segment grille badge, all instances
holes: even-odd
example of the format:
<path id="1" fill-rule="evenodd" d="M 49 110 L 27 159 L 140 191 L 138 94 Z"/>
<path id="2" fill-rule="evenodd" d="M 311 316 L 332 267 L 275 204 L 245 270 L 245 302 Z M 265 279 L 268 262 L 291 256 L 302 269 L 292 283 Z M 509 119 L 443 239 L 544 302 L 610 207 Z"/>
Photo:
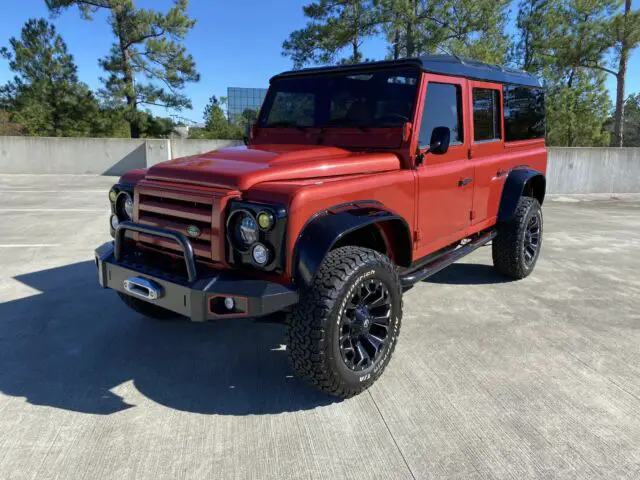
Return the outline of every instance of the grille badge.
<path id="1" fill-rule="evenodd" d="M 197 238 L 201 235 L 201 231 L 200 230 L 197 226 L 191 225 L 187 227 L 187 232 L 190 237 Z"/>

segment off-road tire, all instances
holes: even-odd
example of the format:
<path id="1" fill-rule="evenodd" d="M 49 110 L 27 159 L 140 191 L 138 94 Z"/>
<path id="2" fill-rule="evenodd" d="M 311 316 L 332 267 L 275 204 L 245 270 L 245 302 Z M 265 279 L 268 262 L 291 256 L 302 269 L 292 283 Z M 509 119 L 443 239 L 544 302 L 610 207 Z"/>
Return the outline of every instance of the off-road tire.
<path id="1" fill-rule="evenodd" d="M 516 279 L 522 279 L 528 276 L 533 270 L 538 260 L 542 244 L 543 230 L 543 219 L 540 205 L 537 199 L 530 197 L 521 197 L 518 203 L 514 217 L 509 221 L 498 225 L 498 234 L 492 244 L 492 254 L 494 266 L 500 274 Z M 532 262 L 527 263 L 525 259 L 524 248 L 525 236 L 528 225 L 534 215 L 538 215 L 540 231 L 539 236 L 539 244 Z"/>
<path id="2" fill-rule="evenodd" d="M 343 398 L 349 398 L 362 392 L 373 384 L 380 376 L 389 362 L 399 335 L 402 313 L 402 293 L 395 266 L 387 257 L 373 250 L 358 247 L 349 246 L 330 251 L 299 302 L 287 316 L 285 326 L 285 338 L 288 355 L 296 376 L 328 394 Z M 359 285 L 370 279 L 383 282 L 391 298 L 391 309 L 387 336 L 388 340 L 376 362 L 363 371 L 355 371 L 346 366 L 341 355 L 338 339 L 340 329 L 339 325 L 347 300 Z"/>
<path id="3" fill-rule="evenodd" d="M 136 312 L 146 317 L 158 320 L 173 320 L 181 317 L 180 315 L 174 312 L 158 306 L 149 303 L 142 300 L 120 292 L 117 292 L 118 295 L 127 306 Z"/>

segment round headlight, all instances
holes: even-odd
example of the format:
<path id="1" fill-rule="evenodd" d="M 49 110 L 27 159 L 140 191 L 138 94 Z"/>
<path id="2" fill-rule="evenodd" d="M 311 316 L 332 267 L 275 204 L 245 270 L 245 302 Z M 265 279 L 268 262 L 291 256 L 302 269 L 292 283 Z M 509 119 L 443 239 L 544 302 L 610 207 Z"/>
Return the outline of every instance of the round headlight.
<path id="1" fill-rule="evenodd" d="M 118 228 L 119 222 L 118 218 L 116 215 L 112 215 L 110 220 L 111 226 L 114 230 Z"/>
<path id="2" fill-rule="evenodd" d="M 239 248 L 246 249 L 258 241 L 258 226 L 253 216 L 245 212 L 239 213 L 234 225 L 234 240 Z"/>
<path id="3" fill-rule="evenodd" d="M 259 265 L 264 265 L 268 263 L 269 259 L 269 253 L 267 249 L 264 245 L 260 244 L 256 244 L 252 250 L 252 256 L 254 261 Z"/>
<path id="4" fill-rule="evenodd" d="M 269 230 L 273 225 L 274 224 L 274 220 L 273 215 L 269 212 L 265 211 L 258 213 L 257 220 L 259 225 L 261 229 L 265 230 Z"/>
<path id="5" fill-rule="evenodd" d="M 125 201 L 125 205 L 124 206 L 126 215 L 131 219 L 132 217 L 133 219 L 133 199 L 129 196 L 128 196 Z"/>
<path id="6" fill-rule="evenodd" d="M 116 211 L 120 220 L 123 221 L 131 220 L 133 217 L 133 200 L 131 196 L 128 192 L 123 191 L 118 195 L 116 205 Z"/>

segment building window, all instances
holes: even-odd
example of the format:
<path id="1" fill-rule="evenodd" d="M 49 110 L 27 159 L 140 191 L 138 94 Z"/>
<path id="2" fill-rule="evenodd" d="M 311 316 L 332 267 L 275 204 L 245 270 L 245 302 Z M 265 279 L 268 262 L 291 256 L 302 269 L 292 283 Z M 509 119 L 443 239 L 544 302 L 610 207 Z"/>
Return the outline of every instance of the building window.
<path id="1" fill-rule="evenodd" d="M 544 94 L 542 89 L 514 86 L 504 86 L 504 107 L 505 129 L 505 141 L 515 141 L 544 138 L 545 134 L 545 115 Z"/>
<path id="2" fill-rule="evenodd" d="M 229 87 L 227 91 L 228 98 L 227 111 L 228 117 L 230 121 L 237 120 L 244 115 L 246 116 L 250 114 L 249 110 L 254 117 L 260 109 L 267 92 L 267 89 L 255 88 L 249 88 Z"/>
<path id="3" fill-rule="evenodd" d="M 501 138 L 500 94 L 499 90 L 487 89 L 473 89 L 473 108 L 474 130 L 474 142 L 480 142 L 497 140 Z"/>
<path id="4" fill-rule="evenodd" d="M 429 83 L 427 87 L 427 92 L 423 114 L 419 140 L 420 148 L 425 148 L 430 145 L 432 132 L 437 127 L 442 126 L 449 127 L 451 134 L 451 145 L 463 143 L 461 90 L 458 85 L 438 83 Z"/>

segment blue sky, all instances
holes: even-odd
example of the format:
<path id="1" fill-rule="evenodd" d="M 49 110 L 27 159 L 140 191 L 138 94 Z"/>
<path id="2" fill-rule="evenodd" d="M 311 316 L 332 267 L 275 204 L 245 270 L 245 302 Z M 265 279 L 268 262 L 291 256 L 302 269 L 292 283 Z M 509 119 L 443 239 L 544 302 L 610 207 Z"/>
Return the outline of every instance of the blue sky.
<path id="1" fill-rule="evenodd" d="M 245 87 L 260 87 L 267 86 L 269 78 L 274 74 L 291 68 L 290 60 L 281 56 L 281 44 L 291 31 L 303 26 L 305 22 L 301 7 L 309 0 L 237 0 L 232 2 L 221 0 L 190 0 L 189 13 L 199 22 L 186 40 L 186 47 L 195 58 L 202 79 L 199 83 L 187 85 L 186 93 L 192 98 L 194 110 L 181 112 L 184 117 L 200 122 L 203 109 L 211 95 L 224 96 L 228 86 Z M 78 65 L 80 78 L 92 88 L 99 89 L 102 72 L 98 64 L 98 59 L 107 53 L 113 40 L 111 32 L 104 15 L 98 15 L 92 23 L 81 19 L 76 8 L 65 12 L 53 21 L 66 42 Z M 5 8 L 0 19 L 0 46 L 6 46 L 10 36 L 19 36 L 23 24 L 29 17 L 49 17 L 44 0 L 18 0 L 20 8 Z M 636 50 L 632 58 L 627 79 L 627 94 L 640 91 L 640 50 Z M 370 39 L 365 42 L 363 50 L 366 57 L 380 59 L 386 55 L 386 45 L 382 39 Z M 135 0 L 138 6 L 164 10 L 172 4 L 172 0 Z M 12 76 L 4 59 L 0 59 L 0 84 L 6 82 Z M 611 75 L 607 81 L 613 97 L 615 82 Z M 167 115 L 163 109 L 153 109 L 156 114 Z M 634 9 L 640 7 L 640 0 L 633 0 Z"/>

